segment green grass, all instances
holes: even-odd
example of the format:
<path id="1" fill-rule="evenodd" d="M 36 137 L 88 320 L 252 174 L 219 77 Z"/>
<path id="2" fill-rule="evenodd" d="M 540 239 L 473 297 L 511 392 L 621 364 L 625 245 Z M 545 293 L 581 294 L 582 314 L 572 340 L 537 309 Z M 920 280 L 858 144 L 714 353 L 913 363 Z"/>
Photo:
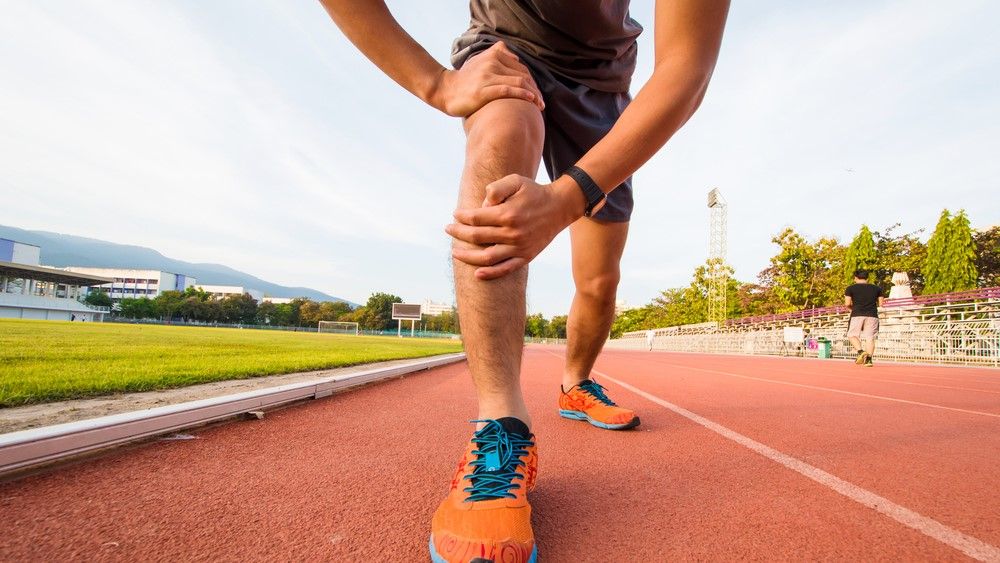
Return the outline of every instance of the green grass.
<path id="1" fill-rule="evenodd" d="M 355 336 L 309 333 L 172 326 L 13 320 L 0 319 L 0 407 L 4 407 L 118 393 L 180 387 L 200 383 L 346 366 L 395 359 L 420 357 L 461 351 L 460 342 L 447 340 Z"/>

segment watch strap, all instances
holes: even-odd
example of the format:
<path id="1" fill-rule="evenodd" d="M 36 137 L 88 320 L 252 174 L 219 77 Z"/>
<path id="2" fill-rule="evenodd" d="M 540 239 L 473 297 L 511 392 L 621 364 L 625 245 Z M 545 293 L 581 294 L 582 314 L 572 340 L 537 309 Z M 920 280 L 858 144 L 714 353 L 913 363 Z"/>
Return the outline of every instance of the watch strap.
<path id="1" fill-rule="evenodd" d="M 584 195 L 587 203 L 585 209 L 584 216 L 590 217 L 595 207 L 599 204 L 606 198 L 606 194 L 601 189 L 585 171 L 576 166 L 571 166 L 566 170 L 565 174 L 573 179 L 578 184 Z"/>

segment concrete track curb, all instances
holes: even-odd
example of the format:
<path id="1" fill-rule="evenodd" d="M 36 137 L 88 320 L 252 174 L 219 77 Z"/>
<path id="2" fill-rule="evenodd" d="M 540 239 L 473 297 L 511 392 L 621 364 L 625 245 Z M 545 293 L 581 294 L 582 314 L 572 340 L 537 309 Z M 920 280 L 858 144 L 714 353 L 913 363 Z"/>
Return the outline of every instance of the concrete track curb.
<path id="1" fill-rule="evenodd" d="M 149 409 L 20 431 L 0 435 L 0 477 L 34 467 L 100 449 L 250 413 L 305 399 L 326 397 L 336 392 L 360 385 L 449 364 L 465 360 L 465 353 L 431 357 L 392 367 L 375 369 L 263 389 Z"/>

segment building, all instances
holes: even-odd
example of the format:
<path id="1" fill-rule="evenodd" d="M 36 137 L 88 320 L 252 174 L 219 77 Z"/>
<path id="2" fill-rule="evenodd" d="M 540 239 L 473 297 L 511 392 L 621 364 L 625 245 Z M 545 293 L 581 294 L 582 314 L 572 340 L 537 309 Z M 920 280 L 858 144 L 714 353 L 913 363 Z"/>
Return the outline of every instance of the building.
<path id="1" fill-rule="evenodd" d="M 239 295 L 248 294 L 259 303 L 264 299 L 262 292 L 258 290 L 249 288 L 242 286 L 212 285 L 197 285 L 196 288 L 210 294 L 216 299 L 220 300 L 231 295 Z"/>
<path id="2" fill-rule="evenodd" d="M 287 298 L 266 296 L 261 299 L 262 302 L 266 302 L 271 303 L 276 305 L 285 304 L 290 304 L 294 300 L 298 298 Z"/>
<path id="3" fill-rule="evenodd" d="M 181 274 L 177 274 L 158 270 L 79 267 L 64 267 L 66 271 L 113 279 L 112 283 L 99 286 L 114 300 L 119 300 L 123 298 L 145 298 L 153 299 L 165 291 L 183 291 L 189 287 L 195 286 L 197 282 L 195 278 Z"/>
<path id="4" fill-rule="evenodd" d="M 109 312 L 108 308 L 92 306 L 81 301 L 87 287 L 112 282 L 110 278 L 80 273 L 70 273 L 59 269 L 40 266 L 40 247 L 0 238 L 0 318 L 13 318 L 47 320 L 57 320 L 102 321 Z"/>
<path id="5" fill-rule="evenodd" d="M 434 316 L 446 313 L 453 313 L 455 309 L 453 304 L 440 303 L 434 302 L 428 298 L 421 305 L 421 314 L 424 315 Z"/>

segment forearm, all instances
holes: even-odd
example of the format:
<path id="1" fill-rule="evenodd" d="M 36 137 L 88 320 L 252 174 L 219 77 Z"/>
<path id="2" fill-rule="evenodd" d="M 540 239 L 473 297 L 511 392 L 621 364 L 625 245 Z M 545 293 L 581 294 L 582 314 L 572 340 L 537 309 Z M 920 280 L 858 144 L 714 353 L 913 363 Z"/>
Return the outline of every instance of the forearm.
<path id="1" fill-rule="evenodd" d="M 581 158 L 577 164 L 606 192 L 613 190 L 651 158 L 693 115 L 704 96 L 711 74 L 682 63 L 665 63 L 658 66 L 651 77 L 606 136 Z"/>
<path id="2" fill-rule="evenodd" d="M 647 161 L 691 118 L 703 99 L 717 60 L 730 0 L 657 0 L 655 21 L 655 65 L 653 74 L 607 135 L 576 163 L 606 192 L 613 190 Z"/>
<path id="3" fill-rule="evenodd" d="M 319 0 L 336 24 L 350 41 L 370 60 L 398 84 L 432 106 L 442 109 L 435 98 L 436 87 L 445 69 L 398 24 L 383 1 L 373 0 Z"/>

